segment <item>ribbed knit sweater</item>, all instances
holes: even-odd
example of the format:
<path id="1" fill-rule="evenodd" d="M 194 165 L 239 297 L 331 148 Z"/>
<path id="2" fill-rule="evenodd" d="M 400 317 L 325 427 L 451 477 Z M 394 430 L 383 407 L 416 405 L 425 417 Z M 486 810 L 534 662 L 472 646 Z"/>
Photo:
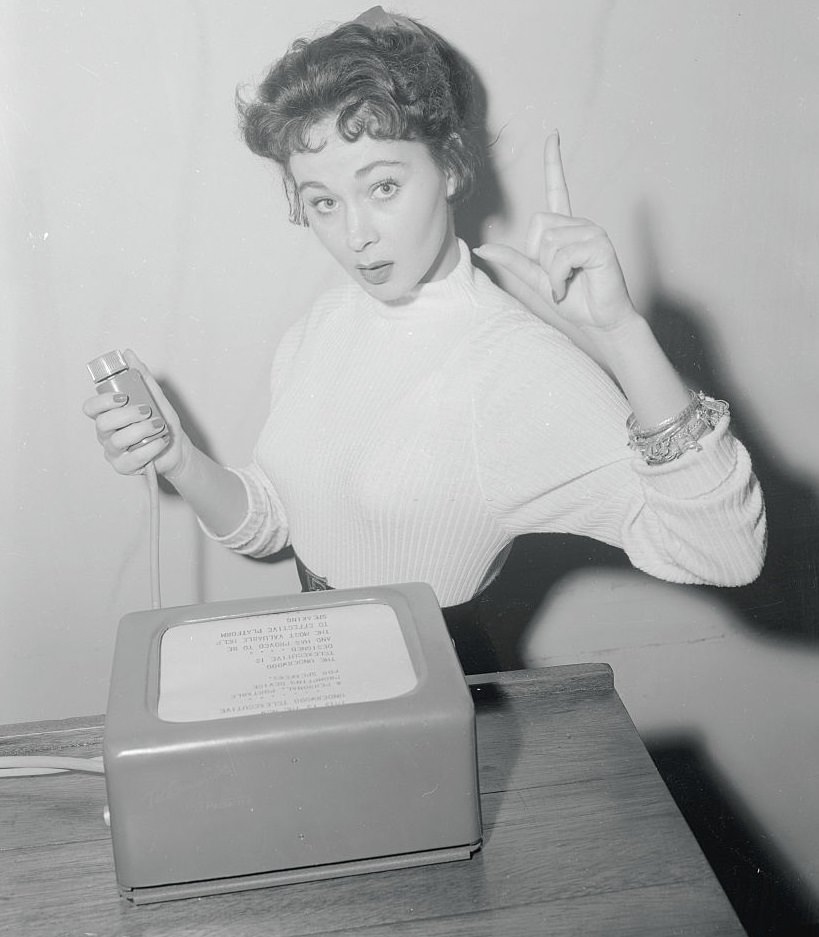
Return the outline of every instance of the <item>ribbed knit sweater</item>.
<path id="1" fill-rule="evenodd" d="M 431 583 L 442 606 L 459 604 L 474 596 L 493 575 L 516 535 L 529 532 L 571 532 L 623 547 L 634 566 L 670 581 L 732 585 L 753 579 L 759 571 L 765 544 L 764 507 L 747 453 L 730 432 L 726 416 L 702 442 L 702 448 L 664 466 L 647 467 L 628 447 L 625 424 L 629 409 L 621 392 L 603 371 L 560 332 L 540 321 L 472 266 L 468 249 L 462 243 L 460 263 L 447 278 L 424 284 L 402 302 L 383 304 L 353 282 L 328 292 L 285 335 L 274 359 L 270 413 L 249 466 L 235 470 L 247 487 L 249 511 L 238 529 L 218 539 L 230 548 L 256 557 L 276 552 L 289 543 L 310 570 L 336 588 L 414 581 Z"/>

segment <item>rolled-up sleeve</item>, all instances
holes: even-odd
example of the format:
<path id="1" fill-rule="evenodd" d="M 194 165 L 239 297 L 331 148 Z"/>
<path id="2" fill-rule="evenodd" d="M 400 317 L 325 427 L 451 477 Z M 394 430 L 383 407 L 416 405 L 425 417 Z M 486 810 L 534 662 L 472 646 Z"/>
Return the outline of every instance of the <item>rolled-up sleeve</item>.
<path id="1" fill-rule="evenodd" d="M 246 491 L 248 507 L 246 514 L 237 528 L 226 535 L 216 535 L 200 522 L 201 527 L 208 537 L 235 552 L 256 558 L 266 556 L 277 552 L 287 545 L 289 537 L 286 515 L 282 504 L 270 482 L 260 467 L 254 462 L 244 468 L 227 468 L 242 481 Z"/>

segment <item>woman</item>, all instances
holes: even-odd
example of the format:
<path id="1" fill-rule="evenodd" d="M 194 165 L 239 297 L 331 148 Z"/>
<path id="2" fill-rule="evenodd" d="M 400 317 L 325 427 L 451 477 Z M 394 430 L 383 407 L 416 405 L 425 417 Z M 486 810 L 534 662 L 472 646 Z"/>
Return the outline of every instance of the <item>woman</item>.
<path id="1" fill-rule="evenodd" d="M 194 447 L 157 383 L 145 373 L 171 431 L 134 450 L 129 447 L 155 432 L 150 416 L 107 394 L 85 403 L 108 459 L 120 473 L 138 473 L 150 460 L 192 506 L 209 534 L 234 550 L 260 557 L 292 544 L 305 588 L 346 587 L 418 580 L 430 582 L 444 608 L 464 607 L 493 579 L 517 534 L 536 531 L 577 533 L 622 547 L 637 567 L 671 581 L 733 585 L 752 580 L 761 568 L 765 539 L 764 508 L 747 453 L 730 432 L 727 405 L 686 389 L 631 303 L 614 250 L 602 229 L 571 214 L 556 133 L 546 141 L 547 211 L 534 219 L 525 255 L 493 244 L 475 251 L 488 261 L 504 265 L 548 301 L 568 330 L 590 342 L 616 383 L 569 339 L 494 286 L 471 262 L 469 250 L 455 235 L 452 206 L 467 196 L 479 166 L 481 129 L 475 122 L 470 71 L 443 39 L 426 27 L 376 8 L 320 39 L 299 42 L 273 67 L 252 101 L 240 104 L 245 139 L 254 151 L 280 164 L 295 220 L 305 222 L 350 276 L 350 283 L 326 294 L 284 336 L 273 363 L 270 414 L 248 468 L 223 468 Z"/>

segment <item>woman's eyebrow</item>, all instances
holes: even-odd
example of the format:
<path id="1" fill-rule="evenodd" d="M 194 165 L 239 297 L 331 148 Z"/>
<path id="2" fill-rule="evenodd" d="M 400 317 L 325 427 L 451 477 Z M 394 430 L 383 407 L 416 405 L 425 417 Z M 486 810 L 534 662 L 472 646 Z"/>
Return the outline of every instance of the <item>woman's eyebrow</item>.
<path id="1" fill-rule="evenodd" d="M 319 181 L 313 180 L 306 180 L 298 185 L 297 190 L 300 194 L 304 189 L 311 187 L 322 188 L 328 188 L 325 184 Z"/>
<path id="2" fill-rule="evenodd" d="M 385 167 L 395 167 L 404 166 L 406 162 L 399 160 L 376 160 L 359 169 L 355 173 L 355 177 L 358 178 L 365 176 L 374 169 Z"/>

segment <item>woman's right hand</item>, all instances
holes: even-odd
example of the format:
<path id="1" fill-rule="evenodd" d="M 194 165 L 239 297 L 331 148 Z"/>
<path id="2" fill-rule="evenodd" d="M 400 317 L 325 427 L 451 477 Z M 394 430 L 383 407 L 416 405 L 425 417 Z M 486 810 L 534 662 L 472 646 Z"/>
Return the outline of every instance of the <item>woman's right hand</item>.
<path id="1" fill-rule="evenodd" d="M 129 367 L 138 369 L 162 413 L 144 413 L 135 405 L 113 393 L 95 394 L 83 403 L 83 412 L 95 422 L 97 437 L 103 449 L 105 457 L 117 472 L 127 475 L 141 473 L 148 463 L 153 462 L 157 472 L 167 476 L 176 474 L 182 469 L 190 442 L 183 430 L 178 416 L 160 387 L 147 368 L 131 350 L 125 350 L 124 355 Z M 141 440 L 156 433 L 157 429 L 153 421 L 158 419 L 164 422 L 166 430 L 149 442 L 132 449 Z"/>

